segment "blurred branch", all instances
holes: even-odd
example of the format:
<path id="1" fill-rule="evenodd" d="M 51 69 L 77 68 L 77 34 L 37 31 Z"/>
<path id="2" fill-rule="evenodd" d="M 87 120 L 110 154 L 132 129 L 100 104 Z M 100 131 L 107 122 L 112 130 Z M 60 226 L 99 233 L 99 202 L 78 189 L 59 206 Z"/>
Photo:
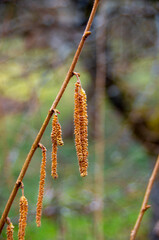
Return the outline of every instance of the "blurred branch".
<path id="1" fill-rule="evenodd" d="M 100 5 L 99 14 L 97 19 L 96 36 L 96 68 L 95 91 L 95 134 L 94 138 L 95 142 L 94 149 L 95 147 L 95 177 L 94 181 L 95 181 L 94 185 L 95 193 L 95 201 L 99 207 L 94 210 L 94 221 L 95 225 L 94 229 L 95 235 L 95 239 L 104 240 L 104 228 L 103 224 L 104 192 L 104 171 L 105 149 L 105 96 L 105 90 L 106 68 L 106 55 L 105 51 L 106 45 L 106 24 L 107 20 L 106 15 L 106 11 L 103 4 Z"/>
<path id="2" fill-rule="evenodd" d="M 93 21 L 97 8 L 99 1 L 100 0 L 95 0 L 89 19 L 83 35 L 79 44 L 76 52 L 69 70 L 64 81 L 58 94 L 52 105 L 44 122 L 34 142 L 31 147 L 30 151 L 25 161 L 21 171 L 13 189 L 5 208 L 0 221 L 0 234 L 3 228 L 10 209 L 23 179 L 28 168 L 32 158 L 44 133 L 47 126 L 54 112 L 54 110 L 58 104 L 70 80 L 73 75 L 73 72 L 83 47 L 86 39 L 90 33 L 89 30 Z"/>
<path id="3" fill-rule="evenodd" d="M 156 162 L 156 163 L 151 176 L 149 180 L 145 194 L 141 208 L 137 219 L 134 227 L 132 231 L 131 230 L 130 240 L 135 240 L 135 238 L 137 234 L 139 228 L 143 217 L 146 210 L 151 207 L 148 203 L 149 198 L 153 185 L 154 182 L 158 172 L 159 168 L 159 155 Z"/>
<path id="4" fill-rule="evenodd" d="M 111 70 L 114 68 L 111 66 L 106 66 L 109 71 L 109 74 L 107 70 L 106 87 L 106 91 L 109 99 L 113 105 L 116 109 L 122 116 L 127 122 L 135 138 L 139 141 L 140 141 L 147 151 L 151 154 L 158 154 L 159 150 L 159 133 L 156 129 L 152 129 L 149 123 L 150 121 L 149 115 L 149 111 L 141 111 L 134 108 L 133 104 L 135 101 L 135 95 L 131 89 L 128 84 L 124 83 L 124 86 L 121 78 L 112 75 Z"/>

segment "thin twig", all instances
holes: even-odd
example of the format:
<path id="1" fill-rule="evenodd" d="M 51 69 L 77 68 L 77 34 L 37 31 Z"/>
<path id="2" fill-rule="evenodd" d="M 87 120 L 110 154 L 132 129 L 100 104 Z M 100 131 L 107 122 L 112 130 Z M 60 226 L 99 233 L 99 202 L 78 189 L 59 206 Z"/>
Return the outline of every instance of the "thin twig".
<path id="1" fill-rule="evenodd" d="M 90 31 L 89 31 L 95 15 L 99 1 L 100 0 L 95 0 L 89 19 L 83 35 L 79 44 L 71 65 L 69 70 L 59 92 L 50 109 L 46 118 L 43 123 L 43 124 L 32 145 L 29 153 L 25 161 L 18 178 L 15 185 L 13 189 L 6 205 L 0 221 L 0 233 L 1 233 L 3 228 L 10 209 L 14 200 L 18 190 L 27 170 L 31 160 L 36 150 L 41 139 L 50 120 L 53 114 L 54 110 L 58 104 L 70 80 L 73 75 L 73 72 L 76 65 L 81 52 L 85 42 L 86 38 L 90 35 Z"/>
<path id="2" fill-rule="evenodd" d="M 146 191 L 144 197 L 142 205 L 137 219 L 133 229 L 131 232 L 130 236 L 130 240 L 135 240 L 135 238 L 137 234 L 137 232 L 139 228 L 144 214 L 147 209 L 151 207 L 148 203 L 149 198 L 152 188 L 154 182 L 159 169 L 159 155 L 156 162 L 156 163 L 151 176 L 148 183 Z"/>

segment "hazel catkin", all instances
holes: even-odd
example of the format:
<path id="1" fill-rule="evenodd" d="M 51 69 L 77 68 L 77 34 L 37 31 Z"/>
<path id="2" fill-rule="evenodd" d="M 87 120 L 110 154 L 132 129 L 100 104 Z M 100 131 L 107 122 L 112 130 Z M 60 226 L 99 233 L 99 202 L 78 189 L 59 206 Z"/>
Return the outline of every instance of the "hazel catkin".
<path id="1" fill-rule="evenodd" d="M 75 85 L 75 90 L 74 99 L 75 103 L 74 114 L 74 127 L 75 141 L 77 156 L 79 161 L 79 165 L 83 158 L 81 142 L 80 125 L 80 114 L 79 116 L 80 112 L 79 110 L 80 108 L 79 95 L 80 83 L 77 81 Z"/>
<path id="2" fill-rule="evenodd" d="M 40 227 L 41 225 L 41 221 L 42 209 L 42 205 L 44 193 L 44 189 L 46 173 L 46 151 L 47 151 L 45 147 L 41 144 L 39 144 L 39 146 L 42 150 L 42 158 L 40 174 L 40 175 L 39 192 L 38 197 L 36 213 L 36 221 L 37 227 Z"/>
<path id="3" fill-rule="evenodd" d="M 7 227 L 7 240 L 13 240 L 13 236 L 14 228 L 13 224 L 10 222 Z"/>
<path id="4" fill-rule="evenodd" d="M 26 198 L 24 197 L 26 196 L 22 196 L 20 199 L 20 208 L 19 212 L 20 210 L 19 226 L 18 236 L 18 240 L 24 240 L 25 238 L 25 229 L 27 224 L 27 220 L 28 206 L 28 202 Z"/>
<path id="5" fill-rule="evenodd" d="M 51 174 L 54 179 L 58 178 L 57 169 L 57 148 L 58 150 L 57 145 L 57 141 L 56 141 L 52 143 L 52 161 Z"/>
<path id="6" fill-rule="evenodd" d="M 55 113 L 54 117 L 53 115 L 52 126 L 51 138 L 52 142 L 53 142 L 57 140 L 57 126 L 58 120 L 57 113 Z"/>
<path id="7" fill-rule="evenodd" d="M 82 177 L 86 176 L 87 175 L 88 159 L 87 160 L 88 154 L 88 123 L 87 106 L 87 100 L 85 91 L 81 88 L 80 93 L 80 126 L 81 142 L 83 157 L 82 163 L 81 161 L 80 165 L 80 172 Z"/>
<path id="8" fill-rule="evenodd" d="M 75 85 L 75 90 L 74 99 L 75 104 L 74 111 L 74 127 L 75 141 L 77 156 L 78 157 L 80 174 L 83 177 L 87 175 L 88 159 L 87 160 L 88 154 L 88 129 L 87 131 L 88 125 L 87 105 L 87 100 L 85 91 L 83 90 L 81 86 L 80 81 L 77 81 Z"/>
<path id="9" fill-rule="evenodd" d="M 62 139 L 62 133 L 61 126 L 58 120 L 57 113 L 58 112 L 56 109 L 55 114 L 52 121 L 52 130 L 51 134 L 52 146 L 52 159 L 51 174 L 54 179 L 58 178 L 57 169 L 57 155 L 58 145 L 60 146 L 64 145 L 64 143 Z"/>

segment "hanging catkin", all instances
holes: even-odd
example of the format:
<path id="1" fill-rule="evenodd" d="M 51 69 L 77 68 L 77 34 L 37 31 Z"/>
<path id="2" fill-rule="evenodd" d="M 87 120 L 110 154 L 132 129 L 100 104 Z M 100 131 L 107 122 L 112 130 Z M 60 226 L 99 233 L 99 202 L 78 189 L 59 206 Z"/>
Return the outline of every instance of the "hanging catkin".
<path id="1" fill-rule="evenodd" d="M 13 224 L 10 222 L 7 227 L 7 240 L 13 240 L 13 236 L 14 228 Z"/>
<path id="2" fill-rule="evenodd" d="M 57 169 L 57 155 L 58 145 L 61 146 L 64 144 L 62 138 L 62 133 L 61 126 L 58 120 L 57 113 L 59 111 L 55 110 L 55 114 L 52 121 L 52 130 L 51 134 L 52 146 L 52 159 L 51 174 L 54 179 L 58 178 Z"/>
<path id="3" fill-rule="evenodd" d="M 81 172 L 80 170 L 81 176 L 85 176 L 87 175 L 88 159 L 87 160 L 88 154 L 88 123 L 87 106 L 87 100 L 85 92 L 81 87 L 80 96 L 81 101 L 80 108 L 80 127 L 81 141 L 83 157 L 83 161 L 81 163 Z"/>
<path id="4" fill-rule="evenodd" d="M 81 142 L 80 125 L 80 106 L 79 95 L 80 87 L 80 83 L 77 81 L 75 85 L 75 92 L 74 97 L 75 101 L 74 116 L 74 126 L 75 142 L 77 155 L 79 162 L 79 166 L 83 159 L 82 148 Z"/>
<path id="5" fill-rule="evenodd" d="M 55 113 L 54 117 L 53 115 L 52 126 L 51 138 L 52 142 L 52 159 L 51 174 L 54 179 L 58 178 L 57 169 L 57 126 L 58 120 L 57 113 Z"/>
<path id="6" fill-rule="evenodd" d="M 52 123 L 52 127 L 51 138 L 52 142 L 58 141 L 57 140 L 57 126 L 58 120 L 57 113 L 55 113 L 53 117 Z"/>
<path id="7" fill-rule="evenodd" d="M 37 227 L 40 227 L 41 225 L 41 221 L 42 209 L 42 205 L 44 193 L 44 189 L 46 173 L 46 151 L 47 151 L 45 147 L 41 144 L 39 144 L 39 146 L 42 150 L 42 158 L 40 174 L 40 175 L 39 192 L 38 197 L 36 213 L 36 221 Z"/>
<path id="8" fill-rule="evenodd" d="M 75 92 L 74 97 L 75 101 L 74 116 L 74 126 L 75 142 L 77 155 L 79 163 L 79 168 L 81 176 L 83 177 L 87 175 L 88 159 L 87 160 L 88 154 L 88 129 L 87 131 L 88 125 L 87 106 L 87 101 L 85 92 L 82 88 L 80 82 L 81 81 L 77 81 L 75 85 Z"/>
<path id="9" fill-rule="evenodd" d="M 24 240 L 25 238 L 25 229 L 27 224 L 27 220 L 28 206 L 28 202 L 26 198 L 24 197 L 26 196 L 22 196 L 20 199 L 20 213 L 19 224 L 18 239 L 19 240 Z"/>
<path id="10" fill-rule="evenodd" d="M 54 179 L 58 178 L 57 169 L 57 148 L 58 150 L 57 145 L 57 141 L 56 141 L 52 143 L 52 163 L 51 174 Z"/>

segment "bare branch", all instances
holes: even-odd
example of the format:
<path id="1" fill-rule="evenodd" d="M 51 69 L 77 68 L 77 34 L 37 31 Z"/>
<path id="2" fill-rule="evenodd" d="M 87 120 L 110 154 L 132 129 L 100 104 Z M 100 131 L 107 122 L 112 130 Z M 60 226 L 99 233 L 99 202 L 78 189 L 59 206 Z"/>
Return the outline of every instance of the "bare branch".
<path id="1" fill-rule="evenodd" d="M 153 184 L 155 180 L 156 176 L 158 172 L 159 166 L 159 155 L 156 162 L 156 163 L 151 176 L 148 183 L 146 191 L 144 197 L 142 205 L 137 219 L 134 227 L 132 231 L 131 230 L 130 240 L 135 240 L 135 238 L 137 234 L 139 228 L 143 217 L 146 210 L 150 208 L 152 206 L 148 205 L 148 202 L 149 198 L 152 188 Z"/>

